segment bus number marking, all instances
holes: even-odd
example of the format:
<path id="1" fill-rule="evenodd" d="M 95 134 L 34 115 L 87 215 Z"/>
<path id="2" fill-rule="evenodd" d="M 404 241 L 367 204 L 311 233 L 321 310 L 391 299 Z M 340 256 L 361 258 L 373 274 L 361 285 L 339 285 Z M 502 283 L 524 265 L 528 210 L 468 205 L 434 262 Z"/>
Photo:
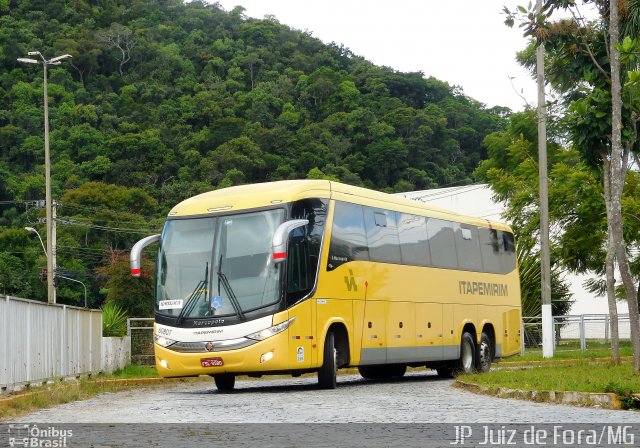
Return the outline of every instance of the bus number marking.
<path id="1" fill-rule="evenodd" d="M 165 336 L 170 336 L 172 332 L 172 330 L 170 329 L 159 327 L 157 329 L 157 334 Z"/>

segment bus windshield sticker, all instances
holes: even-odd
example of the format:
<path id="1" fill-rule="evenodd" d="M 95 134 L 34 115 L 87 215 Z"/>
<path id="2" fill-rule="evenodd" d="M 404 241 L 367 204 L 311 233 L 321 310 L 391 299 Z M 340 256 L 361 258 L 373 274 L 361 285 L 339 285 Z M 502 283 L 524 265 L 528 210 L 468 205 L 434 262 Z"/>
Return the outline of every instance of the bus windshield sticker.
<path id="1" fill-rule="evenodd" d="M 212 296 L 210 299 L 211 308 L 216 309 L 216 310 L 222 307 L 223 303 L 223 299 L 222 296 L 216 295 L 218 296 Z"/>
<path id="2" fill-rule="evenodd" d="M 183 306 L 183 300 L 162 300 L 164 301 L 160 301 L 158 305 L 160 310 L 173 309 L 181 309 Z"/>

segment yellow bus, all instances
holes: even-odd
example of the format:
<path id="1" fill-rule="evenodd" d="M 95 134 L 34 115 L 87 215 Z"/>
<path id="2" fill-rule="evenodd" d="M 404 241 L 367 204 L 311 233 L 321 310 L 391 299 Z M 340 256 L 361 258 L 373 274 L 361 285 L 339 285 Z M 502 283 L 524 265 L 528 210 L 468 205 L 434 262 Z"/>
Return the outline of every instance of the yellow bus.
<path id="1" fill-rule="evenodd" d="M 335 388 L 338 368 L 356 367 L 364 378 L 386 378 L 403 376 L 407 368 L 425 366 L 446 377 L 461 371 L 487 371 L 494 359 L 520 353 L 521 323 L 520 290 L 513 234 L 505 224 L 456 214 L 405 198 L 325 180 L 294 180 L 232 187 L 201 194 L 181 202 L 170 211 L 161 234 L 148 237 L 136 243 L 131 252 L 132 275 L 139 277 L 141 250 L 158 241 L 154 337 L 156 368 L 162 377 L 212 375 L 219 390 L 233 390 L 237 375 L 300 374 L 316 371 L 320 388 Z"/>

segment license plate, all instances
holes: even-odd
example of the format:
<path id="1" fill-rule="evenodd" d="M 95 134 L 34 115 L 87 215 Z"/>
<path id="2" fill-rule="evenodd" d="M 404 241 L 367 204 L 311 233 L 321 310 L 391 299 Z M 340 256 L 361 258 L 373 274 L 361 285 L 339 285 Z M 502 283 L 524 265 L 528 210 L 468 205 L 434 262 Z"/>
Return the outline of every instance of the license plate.
<path id="1" fill-rule="evenodd" d="M 201 358 L 201 366 L 204 367 L 216 367 L 223 366 L 223 359 L 219 357 L 215 358 Z"/>

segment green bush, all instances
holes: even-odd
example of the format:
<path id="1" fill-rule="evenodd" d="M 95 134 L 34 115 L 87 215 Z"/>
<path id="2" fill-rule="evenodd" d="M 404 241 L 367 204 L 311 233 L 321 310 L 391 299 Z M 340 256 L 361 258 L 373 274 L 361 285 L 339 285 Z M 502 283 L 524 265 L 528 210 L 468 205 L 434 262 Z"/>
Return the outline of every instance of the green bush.
<path id="1" fill-rule="evenodd" d="M 127 335 L 127 315 L 125 311 L 117 305 L 113 303 L 108 303 L 102 306 L 103 320 L 103 337 L 119 337 Z"/>

